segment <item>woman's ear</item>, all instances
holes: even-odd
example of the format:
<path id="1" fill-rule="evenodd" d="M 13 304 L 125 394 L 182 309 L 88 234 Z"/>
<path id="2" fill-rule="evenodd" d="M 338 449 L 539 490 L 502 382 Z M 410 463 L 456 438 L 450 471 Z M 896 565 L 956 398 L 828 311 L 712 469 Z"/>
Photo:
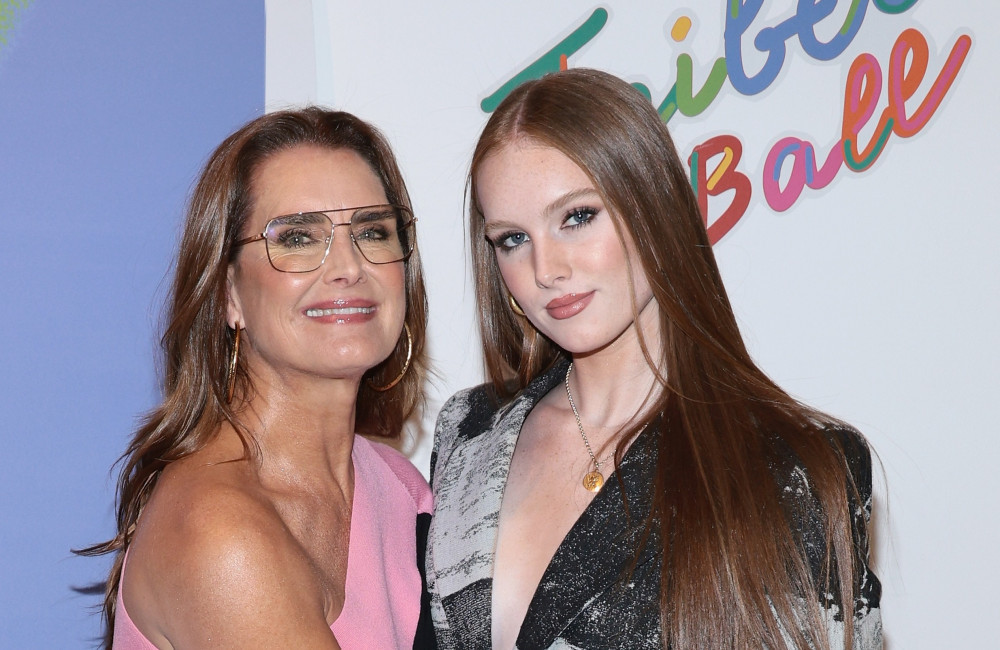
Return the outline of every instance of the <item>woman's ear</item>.
<path id="1" fill-rule="evenodd" d="M 230 328 L 234 330 L 245 325 L 242 313 L 242 309 L 236 285 L 235 279 L 236 271 L 234 265 L 230 264 L 227 270 L 226 292 L 227 294 L 227 322 Z"/>

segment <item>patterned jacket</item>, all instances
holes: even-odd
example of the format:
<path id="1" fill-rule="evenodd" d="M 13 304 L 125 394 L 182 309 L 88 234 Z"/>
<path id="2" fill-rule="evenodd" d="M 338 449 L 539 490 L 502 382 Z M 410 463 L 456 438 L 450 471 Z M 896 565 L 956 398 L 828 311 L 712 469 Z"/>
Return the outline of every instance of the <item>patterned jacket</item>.
<path id="1" fill-rule="evenodd" d="M 429 535 L 426 566 L 432 616 L 440 649 L 489 649 L 491 645 L 491 608 L 493 567 L 501 502 L 505 482 L 519 432 L 530 410 L 565 376 L 566 364 L 562 362 L 527 386 L 513 401 L 498 408 L 485 385 L 459 392 L 445 404 L 438 419 L 430 471 L 436 507 Z M 648 430 L 631 445 L 621 464 L 567 534 L 545 572 L 529 606 L 517 640 L 519 650 L 551 648 L 663 648 L 659 615 L 660 543 L 654 537 L 636 559 L 635 555 L 651 505 L 650 485 L 655 463 L 655 437 Z M 859 538 L 859 555 L 863 561 L 861 597 L 854 605 L 855 649 L 881 648 L 880 584 L 867 567 L 867 539 Z M 862 525 L 871 512 L 871 468 L 869 450 L 856 433 L 840 431 L 864 506 L 855 508 L 855 522 Z M 813 500 L 797 498 L 789 512 L 796 524 L 809 529 L 801 531 L 807 549 L 823 549 L 822 530 L 813 530 L 819 519 L 804 504 Z M 808 484 L 803 470 L 791 464 L 776 471 L 787 479 L 783 493 L 790 496 L 808 494 Z M 837 603 L 828 601 L 828 623 L 832 647 L 843 647 L 843 616 Z M 623 482 L 629 503 L 627 513 L 617 478 Z M 811 562 L 818 563 L 819 556 L 809 552 Z"/>

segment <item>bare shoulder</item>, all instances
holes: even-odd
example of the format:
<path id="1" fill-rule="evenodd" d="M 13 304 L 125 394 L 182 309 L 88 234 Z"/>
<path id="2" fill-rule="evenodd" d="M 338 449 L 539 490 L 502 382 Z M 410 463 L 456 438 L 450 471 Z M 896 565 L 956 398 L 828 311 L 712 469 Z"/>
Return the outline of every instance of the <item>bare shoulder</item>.
<path id="1" fill-rule="evenodd" d="M 332 594 L 271 503 L 252 487 L 243 462 L 208 465 L 182 461 L 166 469 L 143 513 L 130 550 L 122 586 L 126 608 L 139 629 L 161 647 L 276 647 L 337 648 L 326 618 L 341 608 L 344 594 Z"/>

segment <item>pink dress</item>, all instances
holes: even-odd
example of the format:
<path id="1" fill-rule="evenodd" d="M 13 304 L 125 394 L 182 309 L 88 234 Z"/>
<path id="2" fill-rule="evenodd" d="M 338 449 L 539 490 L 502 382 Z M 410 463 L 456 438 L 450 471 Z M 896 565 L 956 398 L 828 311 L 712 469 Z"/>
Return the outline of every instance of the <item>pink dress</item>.
<path id="1" fill-rule="evenodd" d="M 424 478 L 402 454 L 380 443 L 374 443 L 358 436 L 355 440 L 352 456 L 355 472 L 355 482 L 344 607 L 331 629 L 341 648 L 392 649 L 412 647 L 419 617 L 422 583 L 417 567 L 416 522 L 418 513 L 430 513 L 432 505 L 430 490 Z M 127 612 L 119 588 L 113 643 L 115 650 L 147 650 L 156 648 L 134 625 Z"/>

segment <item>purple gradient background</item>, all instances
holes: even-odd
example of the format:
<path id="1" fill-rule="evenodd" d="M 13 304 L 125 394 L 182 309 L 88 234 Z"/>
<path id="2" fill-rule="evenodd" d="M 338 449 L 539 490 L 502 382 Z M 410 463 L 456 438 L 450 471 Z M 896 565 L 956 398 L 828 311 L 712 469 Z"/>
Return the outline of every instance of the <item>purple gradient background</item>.
<path id="1" fill-rule="evenodd" d="M 186 195 L 209 152 L 234 128 L 264 111 L 265 17 L 264 2 L 178 0 L 170 3 L 38 1 L 22 12 L 0 56 L 0 309 L 0 365 L 2 369 L 0 470 L 0 648 L 71 648 L 92 646 L 100 633 L 100 618 L 91 610 L 100 600 L 72 590 L 104 579 L 109 560 L 77 558 L 69 550 L 105 539 L 112 533 L 114 480 L 108 470 L 125 447 L 138 417 L 159 399 L 154 363 L 162 304 Z"/>

